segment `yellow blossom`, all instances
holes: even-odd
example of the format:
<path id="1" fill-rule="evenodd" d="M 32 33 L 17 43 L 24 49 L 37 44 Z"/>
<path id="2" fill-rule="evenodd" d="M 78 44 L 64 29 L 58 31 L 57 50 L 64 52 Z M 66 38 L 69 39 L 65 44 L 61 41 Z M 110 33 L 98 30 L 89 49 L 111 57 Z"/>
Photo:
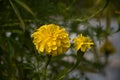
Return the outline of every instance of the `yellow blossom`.
<path id="1" fill-rule="evenodd" d="M 115 49 L 110 41 L 107 39 L 104 44 L 100 47 L 100 52 L 110 54 L 115 52 Z"/>
<path id="2" fill-rule="evenodd" d="M 83 52 L 85 52 L 89 47 L 90 49 L 92 44 L 93 45 L 94 44 L 91 39 L 90 39 L 86 37 L 81 34 L 79 35 L 78 36 L 78 37 L 73 39 L 75 48 L 77 51 L 80 50 Z"/>
<path id="3" fill-rule="evenodd" d="M 68 34 L 65 30 L 64 28 L 60 28 L 58 25 L 52 24 L 47 24 L 49 25 L 44 25 L 37 29 L 36 32 L 35 31 L 32 35 L 33 39 L 33 42 L 35 46 L 39 53 L 44 52 L 49 55 L 54 55 L 52 56 L 56 55 L 66 52 L 70 46 L 70 40 L 68 36 Z"/>

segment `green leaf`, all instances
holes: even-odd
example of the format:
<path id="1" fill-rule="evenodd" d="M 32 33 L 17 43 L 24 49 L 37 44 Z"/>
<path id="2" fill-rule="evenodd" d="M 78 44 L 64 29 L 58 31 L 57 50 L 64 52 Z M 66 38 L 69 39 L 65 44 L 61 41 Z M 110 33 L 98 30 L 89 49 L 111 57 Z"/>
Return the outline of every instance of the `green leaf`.
<path id="1" fill-rule="evenodd" d="M 16 0 L 14 1 L 20 5 L 30 13 L 35 17 L 35 14 L 34 13 L 26 4 L 19 0 Z"/>
<path id="2" fill-rule="evenodd" d="M 20 21 L 20 22 L 22 26 L 23 31 L 25 31 L 25 25 L 23 20 L 20 14 L 20 13 L 17 8 L 13 3 L 11 0 L 9 0 L 10 3 L 15 13 Z"/>

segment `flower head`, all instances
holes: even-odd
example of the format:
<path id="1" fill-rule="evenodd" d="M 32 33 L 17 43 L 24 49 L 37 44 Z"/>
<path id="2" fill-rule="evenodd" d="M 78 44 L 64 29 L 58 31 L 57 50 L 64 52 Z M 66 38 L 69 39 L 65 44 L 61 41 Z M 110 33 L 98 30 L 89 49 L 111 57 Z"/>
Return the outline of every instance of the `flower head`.
<path id="1" fill-rule="evenodd" d="M 100 52 L 110 54 L 115 53 L 115 49 L 110 41 L 107 39 L 104 44 L 100 47 Z"/>
<path id="2" fill-rule="evenodd" d="M 70 46 L 70 41 L 68 35 L 68 34 L 65 30 L 64 28 L 60 28 L 58 25 L 52 24 L 47 24 L 49 25 L 44 25 L 37 29 L 36 32 L 35 31 L 32 35 L 33 39 L 33 42 L 35 46 L 39 53 L 40 52 L 44 52 L 49 55 L 57 55 L 67 51 Z"/>
<path id="3" fill-rule="evenodd" d="M 77 51 L 80 50 L 83 52 L 87 51 L 85 50 L 92 47 L 90 46 L 94 44 L 91 40 L 91 39 L 88 38 L 83 36 L 81 33 L 79 36 L 78 34 L 78 37 L 73 39 L 75 48 Z"/>

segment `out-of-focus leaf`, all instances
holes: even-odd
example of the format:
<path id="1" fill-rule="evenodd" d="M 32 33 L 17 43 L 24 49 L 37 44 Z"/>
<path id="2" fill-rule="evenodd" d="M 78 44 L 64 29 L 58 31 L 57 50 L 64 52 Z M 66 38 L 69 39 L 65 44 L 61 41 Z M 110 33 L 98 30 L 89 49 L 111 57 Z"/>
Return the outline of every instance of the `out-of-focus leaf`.
<path id="1" fill-rule="evenodd" d="M 119 32 L 120 30 L 120 17 L 118 17 L 118 22 L 119 26 L 118 24 L 118 30 L 115 32 Z"/>
<path id="2" fill-rule="evenodd" d="M 22 34 L 22 30 L 11 30 L 12 33 Z"/>
<path id="3" fill-rule="evenodd" d="M 13 3 L 11 0 L 9 0 L 10 3 L 15 13 L 20 21 L 20 22 L 22 26 L 23 31 L 25 31 L 25 25 L 23 20 L 20 14 L 20 13 L 17 8 Z"/>
<path id="4" fill-rule="evenodd" d="M 19 0 L 13 0 L 20 5 L 30 13 L 35 17 L 35 16 L 34 12 L 30 9 L 30 7 L 21 1 Z"/>
<path id="5" fill-rule="evenodd" d="M 9 46 L 8 51 L 10 54 L 10 59 L 12 59 L 14 55 L 14 49 L 12 45 L 12 43 L 9 39 L 7 43 L 8 43 L 8 48 Z"/>
<path id="6" fill-rule="evenodd" d="M 64 70 L 60 71 L 55 80 L 60 80 L 64 78 L 67 74 L 66 74 L 69 69 L 70 68 L 65 68 Z M 64 75 L 63 76 L 63 74 L 64 74 Z"/>

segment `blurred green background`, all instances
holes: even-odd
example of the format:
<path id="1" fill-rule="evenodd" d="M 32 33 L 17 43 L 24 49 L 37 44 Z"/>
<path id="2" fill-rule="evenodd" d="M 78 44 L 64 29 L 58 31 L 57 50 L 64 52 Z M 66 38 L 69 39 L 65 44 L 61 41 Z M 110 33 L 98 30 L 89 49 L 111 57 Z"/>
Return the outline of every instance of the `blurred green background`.
<path id="1" fill-rule="evenodd" d="M 108 60 L 110 55 L 111 57 L 116 50 L 115 47 L 114 47 L 109 39 L 109 36 L 119 33 L 120 29 L 120 5 L 119 7 L 120 0 L 0 0 L 0 80 L 41 80 L 42 75 L 43 77 L 42 71 L 42 67 L 43 69 L 46 59 L 47 59 L 45 55 L 40 55 L 36 50 L 32 42 L 31 34 L 39 27 L 44 24 L 54 23 L 63 27 L 68 31 L 71 38 L 75 36 L 76 36 L 76 34 L 82 33 L 85 35 L 90 37 L 94 42 L 95 43 L 91 50 L 86 51 L 86 57 L 88 54 L 89 58 L 91 53 L 93 59 L 87 59 L 85 56 L 81 63 L 74 72 L 67 75 L 63 80 L 89 80 L 85 73 L 88 72 L 94 73 L 98 73 L 104 75 L 105 75 L 104 71 L 104 67 L 108 64 L 109 60 Z M 75 53 L 74 49 L 71 47 L 67 53 L 68 54 L 65 54 L 53 57 L 51 63 L 49 64 L 48 71 L 48 80 L 53 80 L 57 77 L 55 76 L 62 75 L 58 73 L 64 73 L 66 69 L 71 67 L 75 61 L 76 54 Z M 100 51 L 99 49 L 105 42 L 110 41 L 110 43 L 104 44 L 111 46 L 110 48 L 105 46 L 102 48 L 105 49 Z M 111 22 L 113 19 L 117 23 L 118 27 L 111 26 Z M 77 76 L 73 74 L 77 72 Z"/>

